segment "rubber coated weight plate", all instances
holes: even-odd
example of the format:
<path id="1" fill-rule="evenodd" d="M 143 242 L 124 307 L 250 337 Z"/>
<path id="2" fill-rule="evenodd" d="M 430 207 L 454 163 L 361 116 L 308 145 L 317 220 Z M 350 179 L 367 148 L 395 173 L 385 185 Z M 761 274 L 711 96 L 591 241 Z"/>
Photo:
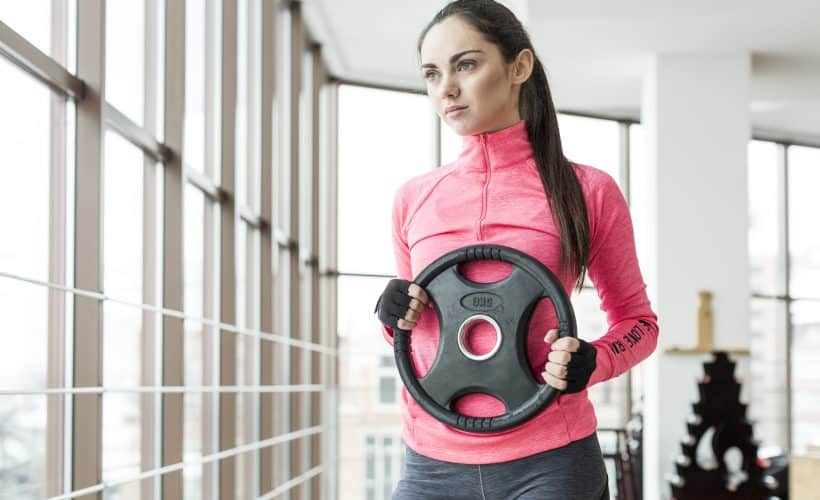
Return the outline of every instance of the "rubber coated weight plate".
<path id="1" fill-rule="evenodd" d="M 539 261 L 516 249 L 499 245 L 473 245 L 454 250 L 440 257 L 429 265 L 413 280 L 428 293 L 439 320 L 440 330 L 438 349 L 430 370 L 421 378 L 415 377 L 410 360 L 410 331 L 398 329 L 394 332 L 394 350 L 399 373 L 409 393 L 432 416 L 443 423 L 465 431 L 484 433 L 497 432 L 522 424 L 548 406 L 559 392 L 547 384 L 539 384 L 532 375 L 526 355 L 526 340 L 531 315 L 539 300 L 546 297 L 552 301 L 558 320 L 559 337 L 577 337 L 576 324 L 571 302 L 558 278 Z M 491 395 L 504 402 L 506 413 L 491 417 L 471 417 L 451 410 L 451 403 L 460 396 L 477 392 Z M 490 283 L 479 283 L 468 280 L 458 272 L 458 264 L 478 260 L 498 260 L 512 264 L 512 272 L 502 280 Z M 496 330 L 497 342 L 491 351 L 481 356 L 470 353 L 464 345 L 463 336 L 470 323 L 478 320 L 488 321 Z"/>

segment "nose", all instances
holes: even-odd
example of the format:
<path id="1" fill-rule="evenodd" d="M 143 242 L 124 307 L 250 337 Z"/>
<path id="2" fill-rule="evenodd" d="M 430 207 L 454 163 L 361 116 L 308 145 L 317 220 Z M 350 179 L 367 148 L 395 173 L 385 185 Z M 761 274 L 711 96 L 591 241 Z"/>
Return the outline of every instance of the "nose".
<path id="1" fill-rule="evenodd" d="M 458 96 L 460 92 L 456 79 L 452 77 L 448 76 L 442 76 L 442 80 L 440 83 L 440 98 L 443 99 L 459 97 Z"/>

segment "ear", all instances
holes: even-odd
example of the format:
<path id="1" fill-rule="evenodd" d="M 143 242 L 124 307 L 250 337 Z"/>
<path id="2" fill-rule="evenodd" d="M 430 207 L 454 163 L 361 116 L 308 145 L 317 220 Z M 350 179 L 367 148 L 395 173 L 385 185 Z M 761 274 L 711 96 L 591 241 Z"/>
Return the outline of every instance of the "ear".
<path id="1" fill-rule="evenodd" d="M 512 65 L 512 84 L 522 84 L 528 80 L 533 70 L 535 56 L 531 49 L 525 48 L 520 51 Z"/>

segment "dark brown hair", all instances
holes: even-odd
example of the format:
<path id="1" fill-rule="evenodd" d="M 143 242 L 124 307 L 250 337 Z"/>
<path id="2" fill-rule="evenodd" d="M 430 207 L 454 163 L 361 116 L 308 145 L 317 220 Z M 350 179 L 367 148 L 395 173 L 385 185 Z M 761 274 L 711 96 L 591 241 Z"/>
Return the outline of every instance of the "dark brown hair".
<path id="1" fill-rule="evenodd" d="M 575 285 L 580 293 L 589 262 L 590 242 L 586 205 L 580 183 L 569 160 L 563 154 L 557 118 L 546 75 L 540 60 L 535 55 L 532 75 L 522 86 L 519 102 L 519 113 L 526 122 L 526 129 L 555 225 L 559 228 L 561 241 L 560 273 L 566 277 L 568 266 L 572 276 L 578 276 Z M 507 7 L 493 0 L 457 0 L 448 4 L 439 11 L 419 36 L 417 49 L 419 57 L 424 39 L 431 28 L 451 16 L 457 16 L 482 34 L 487 41 L 497 46 L 505 62 L 511 64 L 522 49 L 529 49 L 535 54 L 530 38 L 520 21 Z"/>

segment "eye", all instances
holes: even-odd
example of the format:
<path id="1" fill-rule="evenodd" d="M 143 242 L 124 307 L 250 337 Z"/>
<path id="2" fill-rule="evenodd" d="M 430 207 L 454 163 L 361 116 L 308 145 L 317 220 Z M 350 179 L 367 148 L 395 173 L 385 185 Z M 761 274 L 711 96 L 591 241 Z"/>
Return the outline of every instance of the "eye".
<path id="1" fill-rule="evenodd" d="M 470 70 L 471 69 L 476 66 L 475 62 L 471 60 L 462 60 L 457 64 L 457 69 L 461 69 L 463 66 L 468 65 Z M 424 79 L 431 82 L 431 76 L 438 74 L 436 71 L 429 71 L 424 74 Z"/>
<path id="2" fill-rule="evenodd" d="M 458 66 L 458 68 L 460 68 L 464 65 L 470 65 L 473 67 L 475 67 L 475 65 L 474 61 L 466 60 L 465 61 L 461 61 Z"/>

